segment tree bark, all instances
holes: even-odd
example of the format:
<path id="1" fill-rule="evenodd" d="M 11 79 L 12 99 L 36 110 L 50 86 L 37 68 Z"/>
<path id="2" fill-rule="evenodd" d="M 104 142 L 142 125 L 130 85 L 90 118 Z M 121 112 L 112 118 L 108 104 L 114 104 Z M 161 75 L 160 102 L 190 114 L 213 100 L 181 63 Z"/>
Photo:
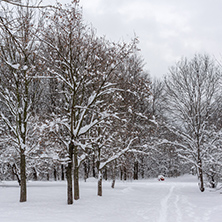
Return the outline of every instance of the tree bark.
<path id="1" fill-rule="evenodd" d="M 27 200 L 27 194 L 26 179 L 26 163 L 24 151 L 22 150 L 20 154 L 20 171 L 21 177 L 20 196 L 20 202 L 26 202 Z"/>
<path id="2" fill-rule="evenodd" d="M 142 156 L 141 161 L 141 176 L 143 180 L 144 178 L 144 172 L 145 174 L 144 169 L 144 161 Z"/>
<path id="3" fill-rule="evenodd" d="M 123 167 L 121 165 L 120 170 L 120 180 L 123 180 Z"/>
<path id="4" fill-rule="evenodd" d="M 36 181 L 37 181 L 38 177 L 37 176 L 37 172 L 34 166 L 33 169 L 33 180 Z"/>
<path id="5" fill-rule="evenodd" d="M 111 188 L 114 188 L 115 187 L 116 173 L 116 165 L 117 167 L 116 159 L 113 164 L 112 177 L 112 183 Z"/>
<path id="6" fill-rule="evenodd" d="M 107 167 L 105 167 L 104 170 L 104 178 L 107 182 L 108 178 L 108 176 L 107 173 L 108 175 L 107 171 Z"/>
<path id="7" fill-rule="evenodd" d="M 138 164 L 139 166 L 138 161 L 135 161 L 134 164 L 134 180 L 138 180 L 138 170 L 139 172 L 138 168 Z"/>
<path id="8" fill-rule="evenodd" d="M 127 170 L 125 166 L 124 167 L 124 172 L 123 177 L 124 175 L 124 180 L 127 180 Z"/>
<path id="9" fill-rule="evenodd" d="M 77 146 L 74 146 L 74 199 L 77 200 L 80 198 L 79 191 L 79 172 L 78 161 L 78 157 Z"/>
<path id="10" fill-rule="evenodd" d="M 68 205 L 73 204 L 73 198 L 72 183 L 72 171 L 73 155 L 73 145 L 72 141 L 69 145 L 69 156 L 70 160 L 67 167 L 66 168 L 67 185 L 67 203 L 70 204 Z"/>
<path id="11" fill-rule="evenodd" d="M 84 163 L 84 179 L 86 183 L 86 179 L 88 178 L 88 166 L 86 161 L 88 161 L 87 159 Z"/>
<path id="12" fill-rule="evenodd" d="M 200 149 L 200 145 L 199 140 L 200 142 L 199 138 L 199 134 L 197 134 L 197 148 L 198 146 L 197 150 L 198 166 L 198 174 L 200 182 L 200 187 L 199 187 L 201 192 L 204 192 L 205 188 L 204 187 L 203 172 L 202 167 L 202 162 Z"/>
<path id="13" fill-rule="evenodd" d="M 21 180 L 19 176 L 17 168 L 15 164 L 13 164 L 12 169 L 13 181 L 14 179 L 14 177 L 15 175 L 19 184 L 20 187 L 21 185 Z"/>
<path id="14" fill-rule="evenodd" d="M 102 176 L 101 171 L 99 171 L 98 180 L 98 196 L 102 196 Z"/>
<path id="15" fill-rule="evenodd" d="M 57 171 L 55 166 L 54 168 L 54 173 L 53 171 L 54 177 L 54 181 L 57 181 Z"/>
<path id="16" fill-rule="evenodd" d="M 95 178 L 96 177 L 95 164 L 95 156 L 93 154 L 92 163 L 92 169 L 93 177 Z"/>
<path id="17" fill-rule="evenodd" d="M 205 188 L 204 187 L 203 172 L 202 167 L 202 163 L 201 159 L 199 159 L 198 168 L 199 175 L 200 185 L 200 191 L 203 192 L 204 192 Z"/>
<path id="18" fill-rule="evenodd" d="M 115 186 L 115 177 L 112 181 L 111 189 L 112 188 L 116 187 Z"/>
<path id="19" fill-rule="evenodd" d="M 61 179 L 63 182 L 65 178 L 64 177 L 64 165 L 62 163 L 61 168 Z"/>

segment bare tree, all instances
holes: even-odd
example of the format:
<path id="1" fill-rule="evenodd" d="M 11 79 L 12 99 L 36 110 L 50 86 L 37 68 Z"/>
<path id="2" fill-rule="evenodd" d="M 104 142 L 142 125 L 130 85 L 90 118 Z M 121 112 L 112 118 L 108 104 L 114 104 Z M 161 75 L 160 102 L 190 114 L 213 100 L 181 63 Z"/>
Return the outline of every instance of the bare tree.
<path id="1" fill-rule="evenodd" d="M 193 59 L 189 61 L 186 59 L 181 60 L 176 66 L 170 69 L 170 75 L 165 79 L 166 87 L 166 95 L 167 99 L 166 104 L 167 110 L 165 114 L 168 119 L 168 126 L 171 131 L 172 132 L 177 135 L 177 141 L 174 141 L 174 145 L 178 147 L 178 151 L 181 156 L 182 157 L 188 160 L 195 165 L 200 183 L 200 189 L 203 193 L 204 189 L 203 171 L 204 165 L 203 160 L 205 159 L 206 155 L 210 153 L 210 148 L 209 143 L 213 144 L 216 137 L 209 138 L 206 131 L 210 130 L 210 120 L 212 116 L 217 110 L 217 99 L 219 87 L 220 70 L 207 55 L 196 55 Z"/>
<path id="2" fill-rule="evenodd" d="M 0 73 L 1 77 L 0 86 L 0 101 L 2 108 L 0 112 L 1 117 L 0 121 L 4 124 L 5 128 L 4 136 L 2 142 L 8 141 L 9 147 L 13 147 L 18 152 L 20 159 L 20 179 L 21 183 L 20 202 L 23 202 L 27 200 L 26 184 L 26 157 L 35 147 L 34 140 L 30 140 L 30 136 L 34 134 L 34 124 L 33 123 L 34 119 L 33 112 L 38 93 L 36 92 L 35 85 L 32 79 L 33 76 L 37 75 L 38 71 L 35 53 L 37 53 L 36 39 L 32 33 L 33 26 L 37 27 L 34 18 L 34 13 L 30 9 L 16 8 L 14 12 L 3 8 L 4 17 L 0 17 L 0 36 L 1 40 L 0 49 L 1 70 Z"/>
<path id="3" fill-rule="evenodd" d="M 74 191 L 74 199 L 79 200 L 79 164 L 84 156 L 86 145 L 88 142 L 87 136 L 92 128 L 104 121 L 108 116 L 112 115 L 106 105 L 103 97 L 112 93 L 114 89 L 110 78 L 115 71 L 117 66 L 130 54 L 135 46 L 134 41 L 131 45 L 124 44 L 117 44 L 111 43 L 102 38 L 96 37 L 93 30 L 83 24 L 81 11 L 78 6 L 78 1 L 74 1 L 72 6 L 68 8 L 58 8 L 51 13 L 48 10 L 44 16 L 45 22 L 47 26 L 43 29 L 41 40 L 44 44 L 41 59 L 47 63 L 49 73 L 57 79 L 61 84 L 62 106 L 58 107 L 60 111 L 57 117 L 57 121 L 53 122 L 67 128 L 69 139 L 66 144 L 66 148 L 69 155 L 69 161 L 67 166 L 68 204 L 72 204 L 72 169 L 73 167 Z M 83 154 L 82 158 L 80 153 Z"/>

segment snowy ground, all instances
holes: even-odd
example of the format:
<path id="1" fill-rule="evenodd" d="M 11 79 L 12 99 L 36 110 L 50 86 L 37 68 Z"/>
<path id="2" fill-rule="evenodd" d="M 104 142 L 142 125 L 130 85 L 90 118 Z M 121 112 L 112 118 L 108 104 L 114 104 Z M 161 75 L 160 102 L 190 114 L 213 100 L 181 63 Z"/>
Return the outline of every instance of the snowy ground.
<path id="1" fill-rule="evenodd" d="M 203 193 L 199 192 L 196 179 L 191 176 L 185 176 L 175 179 L 167 179 L 163 183 L 154 179 L 139 181 L 131 181 L 125 182 L 117 181 L 115 189 L 110 188 L 111 182 L 103 182 L 103 197 L 98 197 L 96 189 L 97 185 L 95 180 L 91 179 L 87 182 L 80 181 L 81 195 L 81 199 L 73 203 L 75 204 L 68 206 L 66 203 L 66 182 L 28 182 L 28 202 L 24 203 L 19 203 L 19 188 L 15 182 L 0 182 L 0 222 L 141 222 L 145 221 L 152 222 L 204 222 L 209 221 L 218 222 L 222 222 L 222 194 L 219 192 L 211 192 L 207 190 Z"/>

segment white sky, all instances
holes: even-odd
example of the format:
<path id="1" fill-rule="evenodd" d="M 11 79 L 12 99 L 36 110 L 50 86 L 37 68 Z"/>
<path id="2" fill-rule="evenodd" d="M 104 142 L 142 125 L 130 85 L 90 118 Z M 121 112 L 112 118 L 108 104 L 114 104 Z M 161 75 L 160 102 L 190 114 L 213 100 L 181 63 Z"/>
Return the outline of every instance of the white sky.
<path id="1" fill-rule="evenodd" d="M 115 41 L 123 40 L 128 41 L 134 37 L 134 33 L 138 36 L 140 41 L 139 48 L 146 64 L 145 69 L 149 71 L 152 76 L 160 77 L 168 73 L 168 68 L 183 57 L 191 58 L 196 53 L 206 53 L 221 60 L 222 44 L 222 0 L 133 0 L 80 0 L 80 4 L 83 8 L 83 15 L 85 22 L 92 24 L 97 30 L 98 35 L 106 36 L 106 38 Z M 62 3 L 68 3 L 72 0 L 61 0 Z M 45 0 L 46 3 L 51 1 Z"/>

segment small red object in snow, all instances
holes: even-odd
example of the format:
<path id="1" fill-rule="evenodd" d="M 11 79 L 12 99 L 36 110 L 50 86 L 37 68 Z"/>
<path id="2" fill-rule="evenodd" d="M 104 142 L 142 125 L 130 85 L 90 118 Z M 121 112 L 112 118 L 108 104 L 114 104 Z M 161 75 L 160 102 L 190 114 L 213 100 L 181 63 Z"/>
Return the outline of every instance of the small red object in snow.
<path id="1" fill-rule="evenodd" d="M 163 175 L 159 175 L 158 178 L 159 181 L 164 181 L 165 179 Z"/>

